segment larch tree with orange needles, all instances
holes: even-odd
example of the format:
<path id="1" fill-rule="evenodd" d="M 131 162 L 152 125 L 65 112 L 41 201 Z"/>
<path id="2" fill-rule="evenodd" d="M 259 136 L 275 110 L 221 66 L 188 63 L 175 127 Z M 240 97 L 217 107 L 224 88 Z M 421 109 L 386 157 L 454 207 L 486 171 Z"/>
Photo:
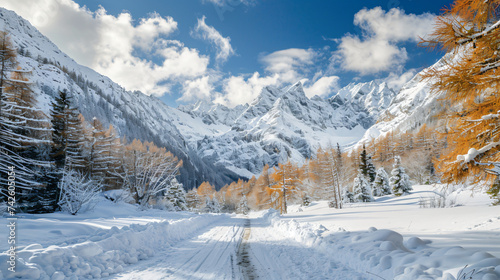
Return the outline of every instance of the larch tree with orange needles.
<path id="1" fill-rule="evenodd" d="M 270 174 L 275 183 L 268 188 L 268 192 L 272 197 L 276 198 L 275 201 L 276 202 L 275 206 L 280 209 L 281 214 L 287 214 L 287 196 L 289 196 L 292 191 L 296 190 L 299 183 L 298 172 L 297 167 L 289 161 L 284 164 L 279 163 L 277 168 L 275 167 L 274 173 Z"/>
<path id="2" fill-rule="evenodd" d="M 439 48 L 448 52 L 443 60 L 443 64 L 427 71 L 424 77 L 431 81 L 433 91 L 444 93 L 446 99 L 452 103 L 454 108 L 448 117 L 450 133 L 449 141 L 450 151 L 440 162 L 439 168 L 447 182 L 453 182 L 462 181 L 473 176 L 475 180 L 484 179 L 483 172 L 486 167 L 491 167 L 500 161 L 500 101 L 498 92 L 500 88 L 500 79 L 497 72 L 500 71 L 500 19 L 498 14 L 500 5 L 500 0 L 456 0 L 450 8 L 445 9 L 443 14 L 437 18 L 435 29 L 428 39 L 422 41 L 421 45 L 432 48 Z"/>

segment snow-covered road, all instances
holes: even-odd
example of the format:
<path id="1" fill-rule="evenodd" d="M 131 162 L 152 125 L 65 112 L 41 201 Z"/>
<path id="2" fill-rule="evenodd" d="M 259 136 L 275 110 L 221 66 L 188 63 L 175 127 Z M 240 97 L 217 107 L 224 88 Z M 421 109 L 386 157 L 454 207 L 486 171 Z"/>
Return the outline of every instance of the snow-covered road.
<path id="1" fill-rule="evenodd" d="M 303 240 L 296 240 L 293 234 L 285 234 L 278 228 L 272 226 L 269 214 L 264 215 L 260 213 L 252 217 L 234 216 L 219 220 L 212 224 L 196 232 L 193 237 L 170 246 L 164 248 L 152 258 L 128 267 L 122 272 L 106 279 L 109 279 L 242 279 L 369 279 L 366 275 L 356 272 L 337 263 L 316 248 Z"/>
<path id="2" fill-rule="evenodd" d="M 138 211 L 134 206 L 103 201 L 94 212 L 75 216 L 59 213 L 20 216 L 19 221 L 16 273 L 8 271 L 10 257 L 6 248 L 6 242 L 0 244 L 0 279 L 33 279 L 52 280 L 75 279 L 337 279 L 432 279 L 441 280 L 474 279 L 489 280 L 500 279 L 500 260 L 499 256 L 500 220 L 495 207 L 488 206 L 486 198 L 476 194 L 472 199 L 464 190 L 457 198 L 461 207 L 427 209 L 418 207 L 419 199 L 428 187 L 419 185 L 411 195 L 400 197 L 383 197 L 372 203 L 349 205 L 342 209 L 329 208 L 326 201 L 312 203 L 309 207 L 291 206 L 289 214 L 281 216 L 274 210 L 252 212 L 247 216 L 232 214 L 200 214 L 184 212 L 167 212 L 159 210 Z M 6 227 L 0 227 L 0 236 L 7 236 Z M 468 240 L 477 235 L 475 240 Z"/>
<path id="3" fill-rule="evenodd" d="M 163 248 L 155 257 L 131 266 L 122 272 L 108 279 L 244 279 L 237 264 L 238 257 L 237 254 L 239 245 L 241 241 L 244 229 L 245 219 L 243 218 L 231 217 L 233 218 L 223 219 L 200 230 L 191 238 Z"/>

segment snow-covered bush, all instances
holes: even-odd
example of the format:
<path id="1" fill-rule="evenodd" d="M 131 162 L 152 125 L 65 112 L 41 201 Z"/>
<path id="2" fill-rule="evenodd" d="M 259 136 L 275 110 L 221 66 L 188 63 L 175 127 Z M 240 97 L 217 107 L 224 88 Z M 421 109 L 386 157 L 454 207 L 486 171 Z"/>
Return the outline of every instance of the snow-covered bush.
<path id="1" fill-rule="evenodd" d="M 83 173 L 74 170 L 64 171 L 64 173 L 61 180 L 58 185 L 61 192 L 59 203 L 58 203 L 63 211 L 69 212 L 70 214 L 75 215 L 79 212 L 89 210 L 94 206 L 101 191 L 101 183 L 87 178 Z"/>
<path id="2" fill-rule="evenodd" d="M 394 163 L 393 168 L 389 182 L 389 185 L 393 192 L 396 196 L 400 196 L 404 194 L 408 194 L 412 189 L 410 180 L 409 176 L 405 173 L 405 169 L 401 165 L 401 158 L 398 156 L 394 156 Z"/>
<path id="3" fill-rule="evenodd" d="M 389 184 L 389 179 L 388 175 L 383 167 L 382 167 L 377 170 L 374 182 L 372 184 L 372 192 L 373 196 L 382 196 L 387 195 L 392 193 Z"/>
<path id="4" fill-rule="evenodd" d="M 434 192 L 433 195 L 425 197 L 419 197 L 419 204 L 420 208 L 448 208 L 458 206 L 456 199 L 456 196 L 451 194 L 456 191 L 456 188 L 444 188 Z"/>

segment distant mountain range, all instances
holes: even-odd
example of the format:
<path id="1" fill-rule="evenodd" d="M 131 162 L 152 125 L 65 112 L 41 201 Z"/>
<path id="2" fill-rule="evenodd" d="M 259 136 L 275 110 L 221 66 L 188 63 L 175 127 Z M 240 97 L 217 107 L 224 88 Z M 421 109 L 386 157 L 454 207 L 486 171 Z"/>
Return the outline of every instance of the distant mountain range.
<path id="1" fill-rule="evenodd" d="M 197 186 L 203 181 L 208 181 L 219 187 L 239 178 L 249 178 L 260 173 L 265 164 L 274 165 L 289 159 L 300 163 L 314 155 L 319 146 L 340 144 L 345 147 L 355 145 L 361 139 L 366 140 L 397 128 L 412 129 L 429 120 L 428 115 L 437 106 L 436 97 L 429 94 L 428 85 L 417 76 L 403 87 L 397 94 L 383 82 L 353 83 L 345 87 L 328 99 L 317 97 L 307 98 L 300 82 L 284 88 L 266 87 L 252 103 L 231 108 L 203 101 L 177 108 L 169 107 L 157 98 L 126 90 L 108 78 L 87 67 L 79 65 L 28 22 L 11 11 L 0 8 L 0 30 L 8 31 L 14 44 L 21 51 L 18 60 L 23 68 L 33 69 L 31 77 L 40 106 L 48 115 L 50 102 L 61 89 L 72 93 L 77 107 L 86 119 L 98 118 L 106 125 L 113 124 L 119 133 L 127 136 L 129 140 L 136 139 L 152 141 L 167 148 L 185 162 L 179 180 L 189 188 Z"/>

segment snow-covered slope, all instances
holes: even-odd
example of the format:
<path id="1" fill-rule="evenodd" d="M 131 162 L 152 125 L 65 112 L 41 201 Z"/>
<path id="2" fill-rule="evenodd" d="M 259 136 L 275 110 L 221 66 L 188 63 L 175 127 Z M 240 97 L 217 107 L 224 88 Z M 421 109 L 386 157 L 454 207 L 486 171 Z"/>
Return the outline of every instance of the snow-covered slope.
<path id="1" fill-rule="evenodd" d="M 237 177 L 229 171 L 214 167 L 211 163 L 203 161 L 186 143 L 186 139 L 172 122 L 178 115 L 172 112 L 177 110 L 167 106 L 157 98 L 147 96 L 139 92 L 129 92 L 108 78 L 87 67 L 81 66 L 61 51 L 55 45 L 28 22 L 11 11 L 0 8 L 0 29 L 8 32 L 13 43 L 20 53 L 18 60 L 23 68 L 32 70 L 30 78 L 33 83 L 33 88 L 38 98 L 40 107 L 48 114 L 50 101 L 54 98 L 58 91 L 67 90 L 74 97 L 74 103 L 86 119 L 98 118 L 105 124 L 113 124 L 121 135 L 126 135 L 129 140 L 136 138 L 143 140 L 153 141 L 157 144 L 165 147 L 183 160 L 184 166 L 181 171 L 180 181 L 190 187 L 195 186 L 203 180 L 208 180 L 217 185 L 222 185 L 231 181 Z"/>
<path id="2" fill-rule="evenodd" d="M 427 70 L 424 69 L 402 87 L 398 93 L 392 100 L 386 110 L 381 112 L 376 124 L 369 128 L 359 143 L 363 143 L 391 131 L 409 131 L 417 129 L 424 123 L 430 124 L 434 124 L 440 119 L 435 117 L 439 113 L 445 109 L 441 99 L 441 95 L 431 92 L 429 85 L 430 81 L 422 79 L 422 72 Z M 429 68 L 443 67 L 444 58 Z"/>

